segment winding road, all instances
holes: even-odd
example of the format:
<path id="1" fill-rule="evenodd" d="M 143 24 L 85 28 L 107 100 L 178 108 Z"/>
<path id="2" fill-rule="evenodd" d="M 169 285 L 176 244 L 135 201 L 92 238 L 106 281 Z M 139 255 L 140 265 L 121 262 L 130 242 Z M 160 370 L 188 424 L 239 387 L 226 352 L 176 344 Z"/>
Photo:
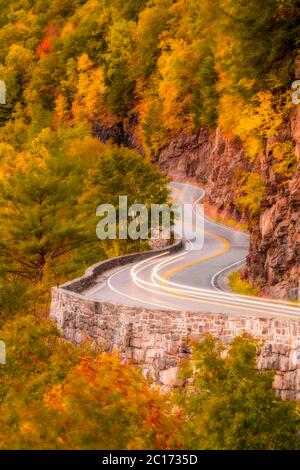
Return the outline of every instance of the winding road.
<path id="1" fill-rule="evenodd" d="M 157 255 L 137 263 L 108 272 L 98 280 L 94 287 L 83 293 L 85 298 L 104 302 L 155 309 L 181 311 L 218 313 L 241 316 L 280 317 L 291 318 L 300 317 L 300 311 L 299 306 L 273 300 L 237 295 L 228 291 L 224 282 L 225 274 L 236 269 L 244 263 L 249 247 L 249 237 L 244 233 L 217 223 L 206 217 L 204 221 L 205 232 L 204 239 L 204 246 L 199 250 L 192 249 L 193 241 L 188 241 L 183 249 L 174 255 L 169 254 Z M 174 199 L 180 204 L 197 204 L 205 194 L 204 190 L 194 185 L 173 182 L 171 185 Z"/>

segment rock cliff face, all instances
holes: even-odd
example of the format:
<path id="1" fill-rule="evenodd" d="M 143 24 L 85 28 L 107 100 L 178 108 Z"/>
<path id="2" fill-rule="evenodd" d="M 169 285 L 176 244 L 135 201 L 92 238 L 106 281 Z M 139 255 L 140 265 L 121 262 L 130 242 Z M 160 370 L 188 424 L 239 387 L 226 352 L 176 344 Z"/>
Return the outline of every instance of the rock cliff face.
<path id="1" fill-rule="evenodd" d="M 213 135 L 201 130 L 200 134 L 186 135 L 181 135 L 162 150 L 158 158 L 158 163 L 162 170 L 175 178 L 194 177 L 198 182 L 206 187 L 208 201 L 216 206 L 220 210 L 228 213 L 240 219 L 241 215 L 235 204 L 237 184 L 236 178 L 240 171 L 258 171 L 262 174 L 266 187 L 266 195 L 261 203 L 261 212 L 254 226 L 250 227 L 251 235 L 251 246 L 244 275 L 261 287 L 265 294 L 276 298 L 293 300 L 297 299 L 300 274 L 300 107 L 297 107 L 289 125 L 283 132 L 282 139 L 292 139 L 295 143 L 295 149 L 299 164 L 296 172 L 293 178 L 289 183 L 285 182 L 272 171 L 273 162 L 272 152 L 268 150 L 270 143 L 266 142 L 266 149 L 253 165 L 243 155 L 243 148 L 226 140 L 218 129 Z"/>
<path id="2" fill-rule="evenodd" d="M 220 211 L 227 212 L 239 218 L 242 216 L 234 203 L 234 189 L 236 186 L 235 179 L 238 172 L 242 170 L 251 170 L 251 165 L 243 157 L 243 151 L 241 146 L 231 143 L 222 136 L 221 132 L 218 129 L 215 134 L 211 134 L 206 131 L 202 131 L 198 134 L 194 134 L 188 135 L 182 134 L 176 139 L 171 142 L 160 154 L 158 158 L 158 163 L 161 169 L 172 177 L 176 178 L 193 177 L 206 188 L 206 196 L 209 202 L 215 204 Z"/>
<path id="3" fill-rule="evenodd" d="M 107 122 L 95 121 L 93 124 L 93 135 L 103 142 L 107 142 L 109 141 L 117 145 L 121 145 L 125 146 L 129 148 L 135 149 L 144 155 L 144 150 L 136 134 L 136 132 L 138 121 L 138 115 L 134 112 L 129 118 L 122 121 L 112 122 L 110 124 Z"/>
<path id="4" fill-rule="evenodd" d="M 298 105 L 291 120 L 291 125 L 287 130 L 286 138 L 293 139 L 298 162 L 298 166 L 295 174 L 290 182 L 283 184 L 272 171 L 272 154 L 267 152 L 262 156 L 261 171 L 267 186 L 266 196 L 261 203 L 262 210 L 257 227 L 253 230 L 246 274 L 262 286 L 264 291 L 273 297 L 292 300 L 297 298 L 300 275 L 300 109 Z"/>

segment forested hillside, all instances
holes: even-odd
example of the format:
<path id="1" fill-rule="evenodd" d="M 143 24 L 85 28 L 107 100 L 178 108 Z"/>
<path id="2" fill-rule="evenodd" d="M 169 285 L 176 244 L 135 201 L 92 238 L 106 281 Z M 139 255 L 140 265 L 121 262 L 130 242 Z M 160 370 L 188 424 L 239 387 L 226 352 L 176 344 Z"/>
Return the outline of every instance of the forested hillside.
<path id="1" fill-rule="evenodd" d="M 284 92 L 290 88 L 294 73 L 294 62 L 299 40 L 299 6 L 296 0 L 268 0 L 264 1 L 228 0 L 134 0 L 125 2 L 120 0 L 66 0 L 62 1 L 40 1 L 1 2 L 1 75 L 8 86 L 8 106 L 1 109 L 1 126 L 10 122 L 10 139 L 16 131 L 19 145 L 32 138 L 43 128 L 49 126 L 58 127 L 67 123 L 72 125 L 97 119 L 107 123 L 130 117 L 136 111 L 139 116 L 139 132 L 144 146 L 149 150 L 157 150 L 182 130 L 190 131 L 204 127 L 214 128 L 218 124 L 231 135 L 246 141 L 250 157 L 255 155 L 261 138 L 276 132 L 284 115 Z M 274 120 L 274 111 L 279 112 L 278 105 L 283 112 Z"/>

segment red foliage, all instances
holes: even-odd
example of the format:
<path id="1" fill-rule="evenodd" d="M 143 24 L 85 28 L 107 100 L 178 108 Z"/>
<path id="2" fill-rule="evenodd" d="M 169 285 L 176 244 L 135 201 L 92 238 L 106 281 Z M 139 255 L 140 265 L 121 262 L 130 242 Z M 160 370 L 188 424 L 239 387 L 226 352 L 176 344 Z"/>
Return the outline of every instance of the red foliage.
<path id="1" fill-rule="evenodd" d="M 40 58 L 45 55 L 49 53 L 51 49 L 52 43 L 51 39 L 49 38 L 44 38 L 41 42 L 37 48 L 36 53 L 37 57 Z"/>

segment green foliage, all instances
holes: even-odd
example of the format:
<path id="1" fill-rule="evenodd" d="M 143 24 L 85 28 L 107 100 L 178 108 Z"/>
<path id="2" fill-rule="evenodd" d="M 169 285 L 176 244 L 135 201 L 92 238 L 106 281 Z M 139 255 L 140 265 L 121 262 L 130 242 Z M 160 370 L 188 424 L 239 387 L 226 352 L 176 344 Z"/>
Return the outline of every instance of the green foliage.
<path id="1" fill-rule="evenodd" d="M 300 9 L 295 2 L 272 0 L 266 0 L 263 5 L 260 0 L 207 0 L 200 2 L 196 0 L 154 0 L 150 2 L 143 0 L 71 0 L 42 2 L 38 0 L 32 2 L 22 1 L 16 2 L 8 1 L 3 4 L 0 28 L 0 73 L 7 81 L 9 92 L 7 108 L 1 107 L 0 126 L 12 118 L 16 106 L 21 103 L 25 108 L 25 115 L 37 126 L 39 113 L 45 128 L 52 123 L 49 113 L 53 112 L 57 95 L 65 90 L 67 82 L 69 111 L 71 110 L 74 91 L 69 92 L 78 79 L 75 72 L 70 80 L 70 61 L 76 62 L 83 54 L 87 54 L 96 69 L 103 68 L 106 87 L 104 117 L 126 117 L 140 103 L 145 105 L 150 96 L 156 96 L 158 90 L 162 124 L 161 129 L 161 143 L 165 141 L 164 132 L 171 134 L 183 130 L 197 129 L 201 126 L 214 127 L 221 112 L 219 102 L 222 95 L 229 94 L 246 100 L 267 89 L 276 87 L 281 92 L 288 88 L 293 77 L 295 53 L 298 46 Z M 157 132 L 155 125 L 148 120 L 146 124 L 153 135 Z M 13 47 L 18 62 L 8 60 Z M 27 60 L 25 75 L 14 69 L 16 64 L 18 71 Z M 103 107 L 95 111 L 95 117 L 102 117 Z"/>
<path id="2" fill-rule="evenodd" d="M 126 20 L 137 20 L 139 14 L 143 9 L 146 5 L 148 0 L 114 0 L 112 3 L 111 0 L 108 0 L 107 5 L 113 3 L 116 8 L 122 10 L 122 14 Z"/>
<path id="3" fill-rule="evenodd" d="M 128 206 L 137 203 L 145 204 L 148 208 L 153 203 L 162 204 L 168 200 L 167 178 L 162 176 L 157 168 L 148 160 L 141 156 L 135 151 L 129 149 L 114 147 L 108 147 L 100 161 L 94 177 L 97 182 L 96 189 L 97 198 L 106 203 L 110 203 L 117 206 L 119 196 L 128 195 Z"/>
<path id="4" fill-rule="evenodd" d="M 243 338 L 236 341 L 224 360 L 219 345 L 208 339 L 195 348 L 195 387 L 201 394 L 182 394 L 186 415 L 179 415 L 177 406 L 170 396 L 159 396 L 131 366 L 122 366 L 116 356 L 96 355 L 88 348 L 76 348 L 62 340 L 54 326 L 36 315 L 48 309 L 50 286 L 81 273 L 89 263 L 108 257 L 145 249 L 146 243 L 122 240 L 101 242 L 96 239 L 96 207 L 102 203 L 118 204 L 118 196 L 129 195 L 128 203 L 165 203 L 168 197 L 167 182 L 149 160 L 131 150 L 101 144 L 91 136 L 91 121 L 100 120 L 110 126 L 122 119 L 127 123 L 133 111 L 139 115 L 137 134 L 142 136 L 147 153 L 156 154 L 174 135 L 217 125 L 243 142 L 246 156 L 254 161 L 265 139 L 277 138 L 290 113 L 290 83 L 293 77 L 296 50 L 299 46 L 300 6 L 290 0 L 189 0 L 0 0 L 0 77 L 7 85 L 7 104 L 0 107 L 0 309 L 1 339 L 7 343 L 8 364 L 0 369 L 0 449 L 59 448 L 181 448 L 184 441 L 189 448 L 244 449 L 297 448 L 299 443 L 295 433 L 298 425 L 294 404 L 279 402 L 271 388 L 272 374 L 255 372 L 255 345 Z M 237 176 L 237 204 L 242 212 L 253 219 L 258 212 L 265 189 L 261 176 L 254 171 Z M 273 144 L 274 171 L 288 180 L 293 176 L 296 164 L 292 141 Z M 180 418 L 186 431 L 180 429 Z"/>
<path id="5" fill-rule="evenodd" d="M 83 172 L 81 162 L 71 157 L 68 153 L 72 132 L 58 134 L 45 129 L 31 144 L 27 151 L 14 155 L 13 159 L 2 162 L 2 170 L 0 176 L 0 193 L 1 205 L 0 218 L 1 222 L 0 237 L 0 255 L 2 260 L 7 266 L 6 273 L 40 281 L 44 279 L 46 263 L 60 263 L 62 271 L 68 267 L 61 263 L 61 258 L 92 240 L 86 231 L 79 201 L 83 188 Z"/>
<path id="6" fill-rule="evenodd" d="M 222 59 L 224 67 L 228 70 L 233 86 L 237 86 L 240 92 L 247 96 L 254 91 L 275 84 L 287 86 L 293 77 L 293 60 L 296 47 L 295 35 L 299 30 L 299 21 L 297 25 L 299 14 L 299 6 L 295 5 L 291 7 L 275 0 L 267 0 L 262 3 L 258 0 L 224 0 L 220 2 L 224 12 L 224 30 L 231 39 L 231 47 Z M 245 84 L 252 81 L 253 87 L 249 89 Z M 234 56 L 230 56 L 230 50 L 234 49 Z"/>
<path id="7" fill-rule="evenodd" d="M 257 344 L 251 339 L 247 337 L 236 338 L 226 354 L 222 345 L 211 337 L 207 337 L 201 342 L 193 345 L 193 359 L 190 365 L 191 369 L 186 371 L 187 376 L 192 375 L 193 379 L 193 388 L 198 393 L 184 392 L 181 396 L 181 401 L 187 414 L 187 436 L 188 448 L 193 449 L 228 450 L 280 450 L 297 449 L 300 445 L 298 430 L 300 422 L 295 403 L 280 401 L 272 387 L 273 371 L 256 371 L 256 352 Z"/>
<path id="8" fill-rule="evenodd" d="M 108 203 L 118 207 L 119 196 L 129 195 L 128 204 L 139 203 L 149 206 L 153 203 L 166 203 L 168 196 L 167 181 L 152 164 L 134 151 L 102 144 L 88 135 L 88 130 L 83 127 L 66 128 L 62 127 L 55 132 L 45 128 L 31 143 L 24 152 L 17 152 L 7 144 L 0 145 L 1 168 L 0 175 L 0 198 L 1 202 L 0 217 L 0 254 L 2 266 L 2 275 L 10 279 L 19 277 L 37 282 L 58 283 L 64 278 L 84 269 L 87 263 L 109 256 L 145 249 L 145 243 L 127 241 L 101 242 L 96 238 L 96 228 L 98 221 L 96 211 L 99 204 Z"/>
<path id="9" fill-rule="evenodd" d="M 110 90 L 107 99 L 109 108 L 114 115 L 125 116 L 131 108 L 133 104 L 133 94 L 135 86 L 130 66 L 134 47 L 133 30 L 134 32 L 134 23 L 122 20 L 114 22 L 109 31 L 108 38 L 108 48 L 105 57 L 107 85 Z"/>
<path id="10" fill-rule="evenodd" d="M 0 330 L 0 339 L 6 343 L 6 366 L 0 366 L 0 423 L 1 427 L 0 448 L 5 449 L 160 449 L 215 449 L 246 450 L 299 449 L 299 416 L 294 402 L 284 402 L 277 398 L 272 388 L 273 372 L 258 372 L 255 366 L 257 345 L 254 340 L 244 337 L 236 339 L 226 355 L 222 345 L 210 337 L 193 346 L 193 360 L 185 366 L 185 375 L 193 378 L 190 386 L 179 391 L 180 406 L 176 405 L 175 393 L 161 394 L 146 381 L 139 370 L 130 365 L 121 364 L 117 355 L 102 354 L 94 351 L 89 345 L 77 347 L 62 339 L 53 323 L 35 316 L 28 315 L 8 320 Z"/>
<path id="11" fill-rule="evenodd" d="M 0 366 L 0 385 L 1 429 L 0 448 L 20 448 L 20 430 L 22 422 L 26 422 L 29 408 L 42 407 L 43 394 L 48 390 L 50 384 L 60 382 L 77 362 L 83 351 L 60 339 L 57 328 L 50 322 L 28 315 L 22 317 L 18 316 L 12 320 L 8 320 L 0 330 L 0 339 L 6 343 L 6 365 Z"/>
<path id="12" fill-rule="evenodd" d="M 141 128 L 143 140 L 144 147 L 148 155 L 157 155 L 160 149 L 165 145 L 167 145 L 169 136 L 167 131 L 164 127 L 161 110 L 160 99 L 156 96 L 150 99 L 146 104 L 145 108 L 142 115 L 142 121 Z"/>

